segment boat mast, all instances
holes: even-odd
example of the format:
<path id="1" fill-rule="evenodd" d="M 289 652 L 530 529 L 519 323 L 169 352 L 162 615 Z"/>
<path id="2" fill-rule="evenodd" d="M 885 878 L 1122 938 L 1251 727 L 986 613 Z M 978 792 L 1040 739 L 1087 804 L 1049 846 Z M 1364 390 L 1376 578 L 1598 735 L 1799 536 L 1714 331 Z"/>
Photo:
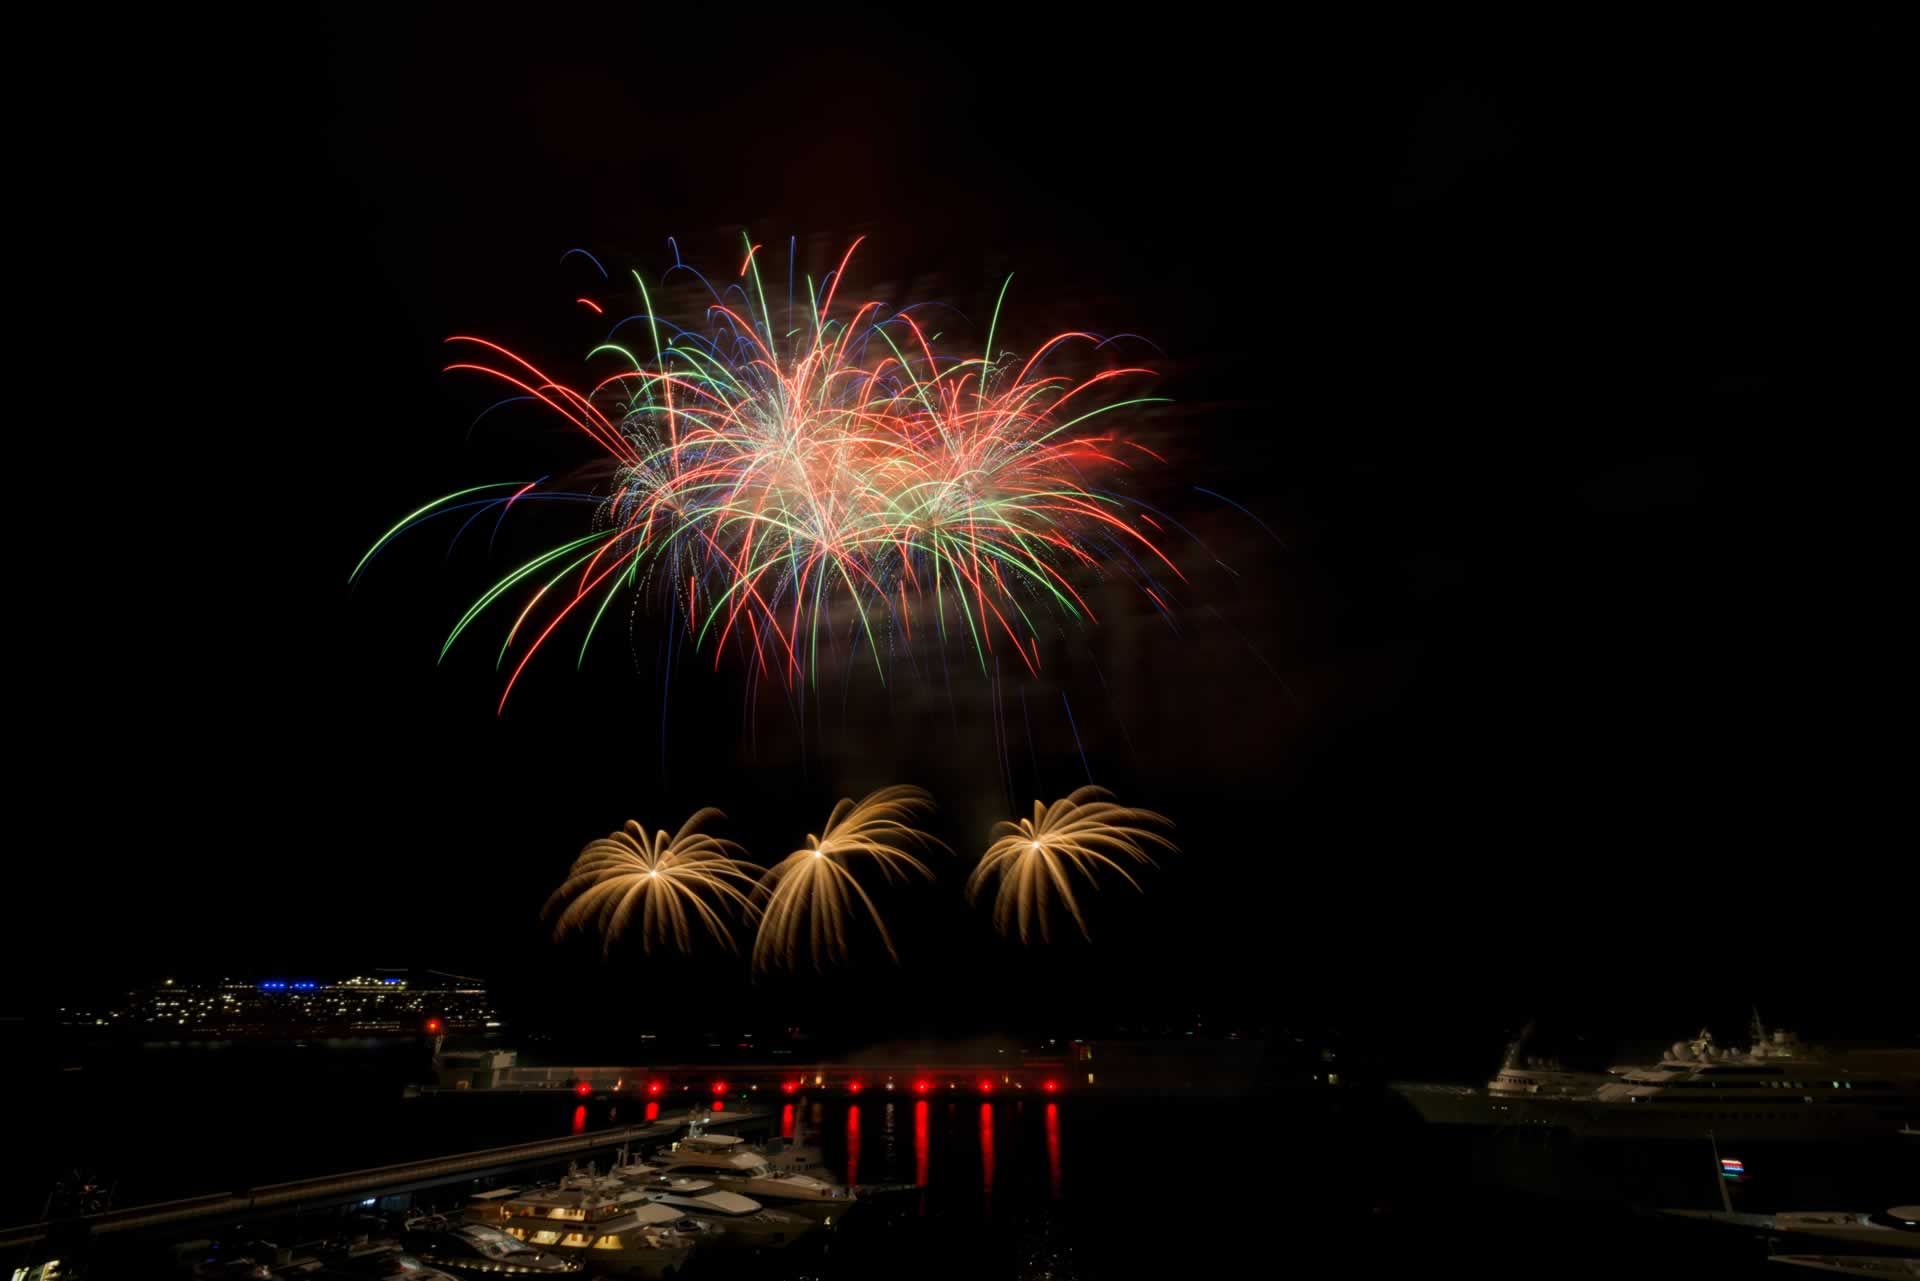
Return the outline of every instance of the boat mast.
<path id="1" fill-rule="evenodd" d="M 1717 1143 L 1713 1131 L 1709 1129 L 1708 1134 L 1714 1157 L 1714 1178 L 1726 1213 L 1730 1215 L 1734 1213 L 1724 1174 L 1724 1169 L 1718 1152 Z"/>

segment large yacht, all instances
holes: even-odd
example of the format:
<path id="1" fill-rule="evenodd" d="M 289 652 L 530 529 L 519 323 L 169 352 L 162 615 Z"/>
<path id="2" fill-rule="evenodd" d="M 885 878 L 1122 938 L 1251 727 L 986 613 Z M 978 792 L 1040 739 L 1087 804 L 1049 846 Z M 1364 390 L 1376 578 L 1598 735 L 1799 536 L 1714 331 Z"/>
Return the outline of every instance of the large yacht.
<path id="1" fill-rule="evenodd" d="M 1890 1281 L 1920 1281 L 1920 1259 L 1891 1256 L 1788 1254 L 1771 1255 L 1771 1262 L 1824 1272 L 1868 1278 L 1884 1278 Z"/>
<path id="2" fill-rule="evenodd" d="M 579 1260 L 537 1249 L 493 1227 L 478 1223 L 449 1225 L 442 1222 L 422 1221 L 409 1224 L 404 1240 L 406 1251 L 428 1265 L 464 1277 L 491 1277 L 505 1273 L 560 1276 L 577 1274 L 583 1270 Z"/>
<path id="3" fill-rule="evenodd" d="M 673 1175 L 639 1162 L 622 1162 L 610 1172 L 626 1195 L 641 1195 L 650 1203 L 678 1210 L 702 1230 L 713 1234 L 711 1241 L 720 1246 L 756 1249 L 776 1248 L 791 1244 L 817 1226 L 814 1219 L 785 1210 L 768 1208 L 752 1198 L 719 1187 L 712 1180 L 684 1175 Z"/>
<path id="4" fill-rule="evenodd" d="M 1614 1080 L 1610 1073 L 1568 1070 L 1556 1059 L 1522 1054 L 1535 1027 L 1531 1020 L 1508 1046 L 1501 1068 L 1487 1084 L 1487 1095 L 1494 1100 L 1520 1100 L 1542 1098 L 1590 1098 L 1599 1087 Z"/>
<path id="5" fill-rule="evenodd" d="M 485 1225 L 529 1246 L 579 1260 L 594 1270 L 656 1279 L 674 1275 L 684 1267 L 706 1227 L 689 1222 L 681 1209 L 654 1203 L 614 1178 L 571 1172 L 556 1185 L 534 1189 L 507 1189 L 477 1195 L 469 1201 L 464 1217 L 470 1225 Z"/>
<path id="6" fill-rule="evenodd" d="M 829 1224 L 848 1211 L 857 1200 L 852 1189 L 805 1174 L 773 1170 L 769 1155 L 736 1136 L 713 1134 L 693 1134 L 652 1155 L 649 1163 L 668 1175 L 692 1176 L 710 1180 L 726 1189 Z"/>
<path id="7" fill-rule="evenodd" d="M 1397 1083 L 1394 1088 L 1430 1122 L 1483 1125 L 1524 1125 L 1566 1129 L 1587 1137 L 1695 1137 L 1711 1132 L 1721 1137 L 1796 1139 L 1882 1136 L 1920 1120 L 1920 1051 L 1829 1053 L 1801 1043 L 1788 1031 L 1767 1032 L 1755 1015 L 1752 1044 L 1743 1050 L 1721 1049 L 1706 1029 L 1691 1041 L 1676 1043 L 1652 1066 L 1611 1068 L 1606 1074 L 1574 1073 L 1517 1057 L 1524 1037 L 1512 1044 L 1501 1072 L 1485 1087 Z"/>
<path id="8" fill-rule="evenodd" d="M 1920 1253 L 1920 1206 L 1904 1205 L 1877 1213 L 1804 1211 L 1769 1214 L 1738 1213 L 1729 1211 L 1663 1210 L 1664 1215 L 1706 1221 L 1743 1228 L 1769 1235 L 1804 1237 L 1890 1251 Z"/>
<path id="9" fill-rule="evenodd" d="M 1623 1072 L 1593 1092 L 1592 1097 L 1534 1106 L 1535 1115 L 1583 1135 L 1629 1137 L 1694 1136 L 1710 1132 L 1722 1138 L 1771 1138 L 1882 1137 L 1899 1124 L 1920 1118 L 1920 1055 L 1900 1050 L 1831 1055 L 1800 1043 L 1788 1031 L 1766 1035 L 1760 1029 L 1753 1046 L 1743 1051 L 1721 1051 L 1706 1031 L 1690 1042 L 1676 1043 L 1659 1064 Z"/>
<path id="10" fill-rule="evenodd" d="M 1531 1020 L 1508 1045 L 1497 1073 L 1483 1085 L 1397 1082 L 1390 1087 L 1407 1100 L 1430 1123 L 1484 1126 L 1551 1125 L 1556 1121 L 1540 1113 L 1537 1103 L 1591 1098 L 1600 1087 L 1616 1079 L 1610 1072 L 1568 1070 L 1557 1058 L 1526 1054 L 1536 1024 Z"/>

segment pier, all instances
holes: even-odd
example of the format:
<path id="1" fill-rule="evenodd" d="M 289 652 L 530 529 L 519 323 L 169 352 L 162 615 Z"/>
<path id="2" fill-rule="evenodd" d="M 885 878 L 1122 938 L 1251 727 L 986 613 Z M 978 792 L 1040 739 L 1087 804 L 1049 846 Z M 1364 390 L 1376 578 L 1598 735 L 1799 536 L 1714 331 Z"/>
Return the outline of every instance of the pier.
<path id="1" fill-rule="evenodd" d="M 684 1128 L 692 1113 L 680 1113 L 652 1122 L 357 1170 L 253 1188 L 113 1210 L 76 1219 L 23 1225 L 0 1230 L 0 1249 L 15 1248 L 40 1241 L 55 1233 L 101 1235 L 184 1224 L 203 1219 L 254 1216 L 351 1203 L 372 1196 L 395 1195 L 539 1166 L 629 1144 L 670 1138 Z M 706 1122 L 710 1130 L 768 1118 L 765 1112 L 714 1113 Z"/>

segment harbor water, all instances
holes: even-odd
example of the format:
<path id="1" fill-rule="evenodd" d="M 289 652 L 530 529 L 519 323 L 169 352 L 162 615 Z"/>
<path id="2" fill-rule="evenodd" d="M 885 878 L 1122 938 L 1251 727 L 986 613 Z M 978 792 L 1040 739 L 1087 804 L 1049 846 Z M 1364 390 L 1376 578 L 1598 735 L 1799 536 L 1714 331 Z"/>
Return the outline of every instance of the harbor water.
<path id="1" fill-rule="evenodd" d="M 1778 1277 L 1758 1239 L 1648 1214 L 1650 1207 L 1720 1208 L 1707 1142 L 1585 1143 L 1543 1131 L 1484 1132 L 1425 1125 L 1388 1091 L 1307 1089 L 1247 1099 L 1126 1100 L 949 1090 L 924 1099 L 870 1092 L 858 1099 L 750 1098 L 771 1133 L 817 1149 L 834 1179 L 864 1185 L 919 1185 L 868 1200 L 835 1229 L 786 1252 L 703 1261 L 702 1271 L 777 1279 L 914 1277 L 992 1279 L 1184 1277 L 1260 1259 L 1263 1270 L 1312 1276 L 1430 1275 L 1469 1260 L 1467 1275 Z M 308 1045 L 152 1046 L 41 1079 L 47 1104 L 6 1161 L 7 1223 L 37 1219 L 53 1177 L 78 1166 L 115 1183 L 116 1205 L 156 1201 L 642 1121 L 645 1103 L 565 1096 L 452 1094 L 404 1099 L 403 1086 L 420 1075 L 419 1046 L 318 1042 Z M 1886 1144 L 1742 1146 L 1748 1182 L 1728 1189 L 1737 1210 L 1873 1209 L 1920 1200 L 1920 1142 L 1890 1137 Z M 273 1226 L 290 1239 L 325 1233 L 324 1214 Z M 458 1189 L 420 1194 L 420 1200 L 458 1208 Z"/>

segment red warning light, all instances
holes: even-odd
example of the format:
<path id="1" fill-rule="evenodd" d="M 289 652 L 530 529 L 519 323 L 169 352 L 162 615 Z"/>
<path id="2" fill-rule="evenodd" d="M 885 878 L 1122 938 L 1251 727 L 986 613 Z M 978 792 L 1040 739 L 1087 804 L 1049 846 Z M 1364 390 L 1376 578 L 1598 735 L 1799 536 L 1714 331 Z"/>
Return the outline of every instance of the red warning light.
<path id="1" fill-rule="evenodd" d="M 789 1081 L 782 1084 L 783 1091 L 790 1094 L 796 1092 L 798 1087 L 797 1082 Z"/>
<path id="2" fill-rule="evenodd" d="M 917 1092 L 924 1093 L 928 1091 L 930 1087 L 930 1083 L 924 1080 L 915 1081 L 914 1087 Z"/>
<path id="3" fill-rule="evenodd" d="M 856 1080 L 849 1083 L 849 1091 L 852 1093 L 858 1093 L 862 1088 L 862 1083 Z"/>
<path id="4" fill-rule="evenodd" d="M 1057 1083 L 1053 1080 L 1049 1079 L 1044 1082 L 1044 1090 L 1048 1092 L 1054 1092 L 1057 1088 Z"/>
<path id="5" fill-rule="evenodd" d="M 993 1090 L 993 1085 L 990 1081 L 982 1079 L 979 1083 L 979 1088 L 982 1093 L 989 1093 Z"/>
<path id="6" fill-rule="evenodd" d="M 436 1033 L 440 1031 L 442 1026 L 441 1021 L 436 1018 L 428 1020 L 426 1024 L 426 1030 L 431 1033 Z"/>
<path id="7" fill-rule="evenodd" d="M 725 1094 L 726 1090 L 726 1083 L 723 1081 L 715 1081 L 712 1086 L 712 1091 L 716 1096 Z"/>
<path id="8" fill-rule="evenodd" d="M 648 1082 L 647 1091 L 650 1095 L 659 1095 L 662 1091 L 662 1086 L 660 1082 Z"/>
<path id="9" fill-rule="evenodd" d="M 576 1093 L 582 1097 L 588 1097 L 591 1093 L 591 1086 L 588 1082 L 582 1081 L 576 1087 Z"/>

